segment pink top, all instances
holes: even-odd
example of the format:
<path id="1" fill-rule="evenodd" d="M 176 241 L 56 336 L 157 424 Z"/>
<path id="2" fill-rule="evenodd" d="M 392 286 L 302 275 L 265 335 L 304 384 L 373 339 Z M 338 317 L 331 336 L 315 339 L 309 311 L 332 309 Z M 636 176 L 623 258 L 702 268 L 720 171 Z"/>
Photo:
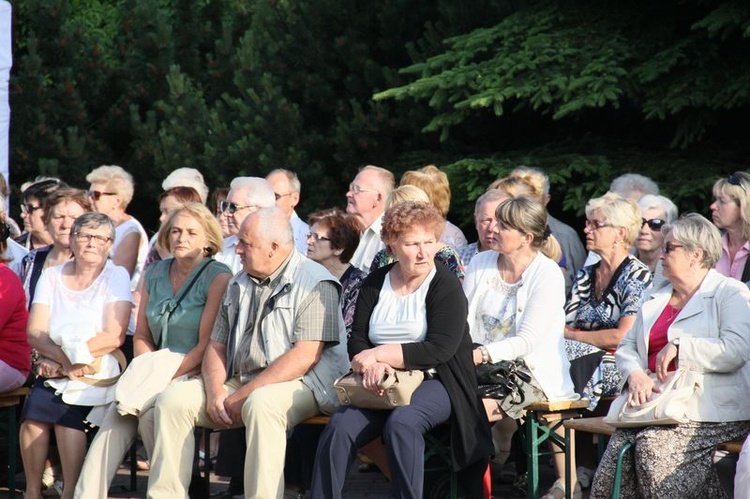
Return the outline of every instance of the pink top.
<path id="1" fill-rule="evenodd" d="M 27 339 L 27 330 L 28 312 L 26 306 L 26 297 L 20 280 L 16 274 L 3 263 L 0 263 L 0 359 L 10 366 L 26 375 L 30 373 L 31 349 Z"/>
<path id="2" fill-rule="evenodd" d="M 656 373 L 656 359 L 657 355 L 664 347 L 668 341 L 668 330 L 670 326 L 674 321 L 680 310 L 673 307 L 668 303 L 652 327 L 649 335 L 648 356 L 648 369 L 652 372 Z M 668 369 L 670 372 L 676 370 L 676 366 L 673 360 Z"/>
<path id="3" fill-rule="evenodd" d="M 749 255 L 750 255 L 750 242 L 746 242 L 736 253 L 733 261 L 730 262 L 729 258 L 728 243 L 728 237 L 726 233 L 722 237 L 722 252 L 721 257 L 717 263 L 715 268 L 720 274 L 740 280 Z"/>

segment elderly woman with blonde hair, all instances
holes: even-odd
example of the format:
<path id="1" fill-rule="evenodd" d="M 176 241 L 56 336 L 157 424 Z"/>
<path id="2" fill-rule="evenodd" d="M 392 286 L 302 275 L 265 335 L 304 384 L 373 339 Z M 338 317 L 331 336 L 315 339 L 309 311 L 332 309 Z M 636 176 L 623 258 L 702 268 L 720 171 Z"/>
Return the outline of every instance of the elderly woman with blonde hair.
<path id="1" fill-rule="evenodd" d="M 85 180 L 91 184 L 88 193 L 92 201 L 95 211 L 106 215 L 115 223 L 116 238 L 111 250 L 111 256 L 114 263 L 125 268 L 131 276 L 131 290 L 135 289 L 139 281 L 140 274 L 148 252 L 148 237 L 143 227 L 138 220 L 126 213 L 126 208 L 132 200 L 134 193 L 134 183 L 132 175 L 119 166 L 100 166 L 89 173 Z"/>
<path id="2" fill-rule="evenodd" d="M 445 228 L 440 238 L 440 242 L 458 248 L 467 244 L 467 240 L 461 229 L 447 220 L 450 205 L 451 195 L 449 180 L 445 173 L 433 165 L 428 165 L 418 170 L 405 172 L 402 177 L 400 183 L 401 186 L 412 185 L 422 189 L 427 195 L 430 201 L 438 210 L 446 221 Z"/>
<path id="3" fill-rule="evenodd" d="M 587 219 L 585 223 L 586 248 L 602 258 L 599 262 L 583 268 L 578 274 L 566 307 L 566 347 L 570 361 L 587 357 L 579 373 L 574 372 L 575 387 L 591 402 L 590 409 L 595 407 L 602 395 L 614 395 L 617 391 L 621 380 L 614 363 L 614 350 L 635 321 L 635 317 L 652 282 L 652 276 L 647 266 L 628 253 L 641 227 L 641 210 L 635 202 L 612 193 L 608 193 L 601 197 L 590 200 L 586 207 Z"/>

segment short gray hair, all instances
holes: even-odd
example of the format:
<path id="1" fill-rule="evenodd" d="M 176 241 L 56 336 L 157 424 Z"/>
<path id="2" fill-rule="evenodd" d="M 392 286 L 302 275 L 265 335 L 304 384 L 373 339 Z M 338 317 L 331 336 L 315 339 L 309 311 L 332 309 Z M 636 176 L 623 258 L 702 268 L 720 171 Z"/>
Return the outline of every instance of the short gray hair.
<path id="1" fill-rule="evenodd" d="M 266 242 L 275 242 L 284 247 L 294 247 L 294 241 L 292 229 L 289 217 L 278 207 L 274 206 L 259 209 L 247 216 L 248 218 L 253 217 L 258 220 L 259 237 Z"/>
<path id="2" fill-rule="evenodd" d="M 722 251 L 721 234 L 717 227 L 704 217 L 696 213 L 689 213 L 682 216 L 672 224 L 669 224 L 663 227 L 662 231 L 665 238 L 671 233 L 673 241 L 683 245 L 686 251 L 702 250 L 702 255 L 701 264 L 703 268 L 712 269 L 720 258 Z"/>
<path id="3" fill-rule="evenodd" d="M 627 173 L 617 177 L 611 182 L 609 190 L 625 197 L 627 193 L 635 191 L 640 192 L 641 196 L 647 194 L 659 195 L 659 187 L 653 180 L 646 176 L 634 173 Z"/>
<path id="4" fill-rule="evenodd" d="M 267 178 L 274 174 L 283 174 L 286 176 L 291 192 L 300 193 L 301 191 L 301 183 L 296 173 L 290 170 L 279 168 L 271 171 L 266 177 Z"/>
<path id="5" fill-rule="evenodd" d="M 373 165 L 366 165 L 359 170 L 360 172 L 367 170 L 375 172 L 380 185 L 378 192 L 386 199 L 395 188 L 395 175 L 390 171 L 381 167 Z"/>
<path id="6" fill-rule="evenodd" d="M 240 189 L 241 190 L 247 190 L 247 196 L 245 202 L 248 205 L 263 208 L 271 207 L 275 206 L 275 194 L 269 182 L 262 178 L 258 177 L 235 177 L 230 184 L 230 190 Z"/>
<path id="7" fill-rule="evenodd" d="M 71 227 L 70 232 L 71 235 L 78 233 L 84 227 L 95 229 L 102 227 L 109 228 L 109 237 L 112 244 L 115 242 L 116 236 L 115 226 L 113 222 L 107 215 L 97 212 L 89 212 L 83 214 L 76 219 Z"/>
<path id="8" fill-rule="evenodd" d="M 649 209 L 659 209 L 665 214 L 666 222 L 671 223 L 677 219 L 678 215 L 678 208 L 669 198 L 659 195 L 646 194 L 638 200 L 638 204 L 641 209 L 642 213 Z"/>
<path id="9" fill-rule="evenodd" d="M 479 197 L 475 202 L 475 207 L 474 214 L 477 215 L 482 205 L 489 202 L 499 201 L 507 198 L 507 194 L 504 190 L 496 189 L 491 189 L 486 192 Z"/>
<path id="10" fill-rule="evenodd" d="M 202 173 L 196 169 L 184 167 L 173 170 L 162 182 L 162 189 L 166 191 L 174 187 L 190 187 L 196 190 L 205 205 L 208 196 L 209 189 L 205 183 Z"/>

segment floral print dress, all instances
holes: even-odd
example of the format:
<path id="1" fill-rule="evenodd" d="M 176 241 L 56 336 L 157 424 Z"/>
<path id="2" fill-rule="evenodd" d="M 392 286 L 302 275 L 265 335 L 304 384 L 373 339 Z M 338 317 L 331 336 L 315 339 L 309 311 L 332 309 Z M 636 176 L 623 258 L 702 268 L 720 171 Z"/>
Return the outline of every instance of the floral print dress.
<path id="1" fill-rule="evenodd" d="M 591 331 L 617 328 L 621 317 L 637 314 L 652 282 L 652 276 L 647 266 L 629 254 L 614 272 L 609 284 L 598 300 L 595 294 L 595 271 L 599 263 L 585 267 L 579 271 L 572 289 L 570 298 L 565 308 L 567 324 L 576 329 Z M 621 377 L 615 364 L 613 351 L 606 351 L 598 367 L 587 382 L 582 395 L 590 401 L 589 409 L 593 411 L 601 397 L 615 395 L 618 391 L 621 384 Z M 571 362 L 587 355 L 602 352 L 598 347 L 584 342 L 565 339 L 566 354 Z"/>

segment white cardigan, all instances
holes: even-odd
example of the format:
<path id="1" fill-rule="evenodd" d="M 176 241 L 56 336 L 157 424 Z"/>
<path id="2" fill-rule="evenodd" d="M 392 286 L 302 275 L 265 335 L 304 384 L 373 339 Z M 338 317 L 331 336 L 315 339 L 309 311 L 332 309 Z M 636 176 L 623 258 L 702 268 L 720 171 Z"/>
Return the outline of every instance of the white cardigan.
<path id="1" fill-rule="evenodd" d="M 523 359 L 540 385 L 549 400 L 574 400 L 578 398 L 570 377 L 570 365 L 564 347 L 564 277 L 557 263 L 539 253 L 522 274 L 522 283 L 516 295 L 516 336 L 485 345 L 492 361 Z M 466 269 L 463 288 L 469 302 L 469 318 L 470 328 L 478 306 L 478 298 L 489 280 L 498 276 L 497 260 L 500 253 L 493 251 L 486 251 L 477 254 Z M 479 335 L 472 330 L 472 337 L 475 342 Z"/>
<path id="2" fill-rule="evenodd" d="M 710 270 L 697 291 L 684 306 L 668 329 L 668 341 L 680 337 L 678 360 L 679 367 L 688 367 L 699 372 L 701 387 L 688 408 L 687 415 L 692 421 L 707 422 L 730 422 L 750 419 L 750 365 L 747 361 L 750 357 L 750 292 L 744 284 L 734 279 L 723 276 L 714 270 Z M 633 327 L 622 340 L 615 354 L 617 366 L 625 381 L 634 370 L 647 371 L 648 342 L 651 329 L 668 302 L 672 292 L 670 284 L 655 292 L 644 304 Z"/>

